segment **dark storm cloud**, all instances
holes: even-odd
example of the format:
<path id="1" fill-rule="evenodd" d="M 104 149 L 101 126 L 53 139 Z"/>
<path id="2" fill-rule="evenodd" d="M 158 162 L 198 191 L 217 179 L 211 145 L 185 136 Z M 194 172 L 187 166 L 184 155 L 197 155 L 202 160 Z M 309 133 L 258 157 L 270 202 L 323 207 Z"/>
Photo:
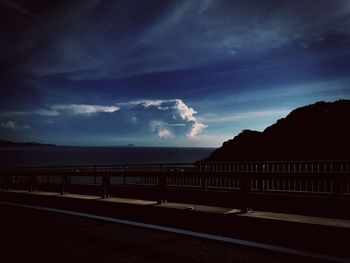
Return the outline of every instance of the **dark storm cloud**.
<path id="1" fill-rule="evenodd" d="M 229 60 L 241 60 L 273 50 L 295 45 L 305 48 L 316 42 L 324 41 L 329 34 L 349 34 L 349 1 L 221 1 L 217 0 L 189 1 L 112 1 L 90 0 L 88 1 L 72 1 L 61 6 L 56 6 L 38 18 L 27 41 L 23 43 L 23 49 L 32 47 L 28 60 L 18 66 L 36 76 L 44 76 L 63 73 L 74 79 L 99 78 L 116 78 L 135 74 L 188 69 Z M 2 3 L 11 3 L 21 7 L 20 3 L 8 0 Z"/>
<path id="2" fill-rule="evenodd" d="M 17 2 L 10 0 L 0 0 L 0 5 L 3 5 L 7 7 L 8 8 L 23 14 L 27 16 L 32 16 L 32 15 L 27 9 L 22 6 Z"/>
<path id="3" fill-rule="evenodd" d="M 280 109 L 289 110 L 293 107 L 319 100 L 350 97 L 348 73 L 350 69 L 350 4 L 348 0 L 305 0 L 301 1 L 267 0 L 237 1 L 225 0 L 149 0 L 145 1 L 71 0 L 52 1 L 36 0 L 0 0 L 0 80 L 1 98 L 0 111 L 2 134 L 10 136 L 16 130 L 17 136 L 29 134 L 35 138 L 46 137 L 54 126 L 60 123 L 67 128 L 60 128 L 67 138 L 76 136 L 81 131 L 91 131 L 90 136 L 98 136 L 112 130 L 118 135 L 128 135 L 140 131 L 137 137 L 147 142 L 149 134 L 164 138 L 172 138 L 177 134 L 191 134 L 217 132 L 213 137 L 218 138 L 223 131 L 232 133 L 232 126 L 228 121 L 242 120 L 239 116 L 255 117 L 246 121 L 250 128 L 267 125 L 257 118 L 267 113 L 274 117 L 279 115 Z M 129 101 L 143 102 L 150 101 L 174 104 L 176 98 L 189 104 L 198 111 L 198 117 L 178 125 L 172 117 L 172 110 L 160 111 L 157 104 L 145 109 L 142 103 L 133 104 Z M 119 116 L 118 122 L 110 122 L 110 116 Z M 30 129 L 10 129 L 27 125 Z M 97 127 L 105 127 L 103 133 L 98 133 Z M 204 129 L 206 123 L 210 123 L 209 127 Z"/>

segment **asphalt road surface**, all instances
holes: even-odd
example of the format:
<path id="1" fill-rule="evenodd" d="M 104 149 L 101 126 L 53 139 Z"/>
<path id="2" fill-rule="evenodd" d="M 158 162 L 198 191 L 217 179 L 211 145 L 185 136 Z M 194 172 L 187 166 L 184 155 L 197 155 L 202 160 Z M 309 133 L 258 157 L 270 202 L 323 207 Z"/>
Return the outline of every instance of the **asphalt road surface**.
<path id="1" fill-rule="evenodd" d="M 80 217 L 5 205 L 0 205 L 1 217 L 0 231 L 1 257 L 1 262 L 320 262 L 311 259 L 255 248 L 198 238 L 177 234 L 114 223 Z"/>

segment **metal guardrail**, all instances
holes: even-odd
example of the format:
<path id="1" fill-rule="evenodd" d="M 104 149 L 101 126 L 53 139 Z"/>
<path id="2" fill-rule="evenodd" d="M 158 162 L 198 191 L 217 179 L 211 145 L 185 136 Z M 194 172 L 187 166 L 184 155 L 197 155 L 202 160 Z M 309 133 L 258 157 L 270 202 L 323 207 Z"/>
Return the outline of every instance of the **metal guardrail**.
<path id="1" fill-rule="evenodd" d="M 166 192 L 170 189 L 184 189 L 200 191 L 228 191 L 240 194 L 243 201 L 242 209 L 246 210 L 246 196 L 250 194 L 269 194 L 276 193 L 288 195 L 314 195 L 342 199 L 350 196 L 350 161 L 323 161 L 257 162 L 213 163 L 158 164 L 99 166 L 49 167 L 0 167 L 0 184 L 3 189 L 14 188 L 19 185 L 25 185 L 30 192 L 43 185 L 59 185 L 61 194 L 67 193 L 72 185 L 96 186 L 100 189 L 102 198 L 108 198 L 113 187 L 123 186 L 132 187 L 146 187 L 151 188 L 158 192 L 158 202 L 166 201 Z"/>

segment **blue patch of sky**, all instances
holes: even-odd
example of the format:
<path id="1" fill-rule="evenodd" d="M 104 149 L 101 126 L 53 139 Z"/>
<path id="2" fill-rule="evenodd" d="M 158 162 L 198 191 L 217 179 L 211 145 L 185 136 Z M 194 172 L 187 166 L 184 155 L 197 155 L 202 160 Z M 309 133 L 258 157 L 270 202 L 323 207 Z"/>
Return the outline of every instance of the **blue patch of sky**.
<path id="1" fill-rule="evenodd" d="M 88 0 L 83 3 L 79 1 L 45 6 L 40 10 L 28 3 L 16 1 L 17 5 L 9 5 L 8 1 L 0 1 L 0 5 L 13 11 L 7 18 L 17 24 L 12 34 L 17 37 L 11 40 L 9 31 L 0 32 L 5 37 L 2 41 L 10 48 L 0 51 L 3 60 L 11 65 L 5 72 L 6 76 L 0 78 L 3 89 L 0 111 L 1 136 L 5 138 L 26 139 L 58 143 L 98 145 L 136 140 L 139 144 L 162 145 L 177 145 L 216 146 L 246 128 L 261 130 L 294 108 L 321 100 L 333 100 L 350 97 L 349 61 L 350 57 L 350 6 L 348 1 L 231 1 L 210 0 L 200 1 L 112 1 Z M 169 115 L 159 115 L 162 110 L 151 111 L 144 109 L 148 122 L 132 123 L 135 108 L 123 116 L 121 110 L 111 113 L 101 112 L 88 116 L 60 113 L 52 117 L 55 105 L 74 105 L 78 104 L 110 106 L 139 101 L 172 100 L 179 99 L 198 112 L 189 114 L 196 120 L 186 120 L 187 129 L 167 128 L 165 122 L 171 122 L 173 111 L 162 111 Z M 190 138 L 186 138 L 192 125 L 201 132 Z M 159 121 L 163 122 L 155 131 L 152 123 Z M 28 25 L 18 21 L 19 16 L 26 19 Z M 173 100 L 172 104 L 180 115 L 181 111 Z M 55 136 L 54 130 L 60 130 L 60 136 Z M 9 121 L 18 122 L 17 128 Z M 51 114 L 42 114 L 45 110 Z"/>

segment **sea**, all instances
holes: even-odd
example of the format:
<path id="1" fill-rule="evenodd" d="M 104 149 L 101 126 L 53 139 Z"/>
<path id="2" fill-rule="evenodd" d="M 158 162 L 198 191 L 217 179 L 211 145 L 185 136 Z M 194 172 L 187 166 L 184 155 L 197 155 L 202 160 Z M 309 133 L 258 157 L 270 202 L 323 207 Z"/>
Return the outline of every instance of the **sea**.
<path id="1" fill-rule="evenodd" d="M 109 165 L 132 164 L 151 164 L 182 163 L 192 163 L 209 156 L 216 148 L 202 148 L 180 147 L 73 147 L 59 146 L 57 147 L 26 147 L 0 148 L 0 166 L 35 167 L 44 166 L 88 166 Z"/>

